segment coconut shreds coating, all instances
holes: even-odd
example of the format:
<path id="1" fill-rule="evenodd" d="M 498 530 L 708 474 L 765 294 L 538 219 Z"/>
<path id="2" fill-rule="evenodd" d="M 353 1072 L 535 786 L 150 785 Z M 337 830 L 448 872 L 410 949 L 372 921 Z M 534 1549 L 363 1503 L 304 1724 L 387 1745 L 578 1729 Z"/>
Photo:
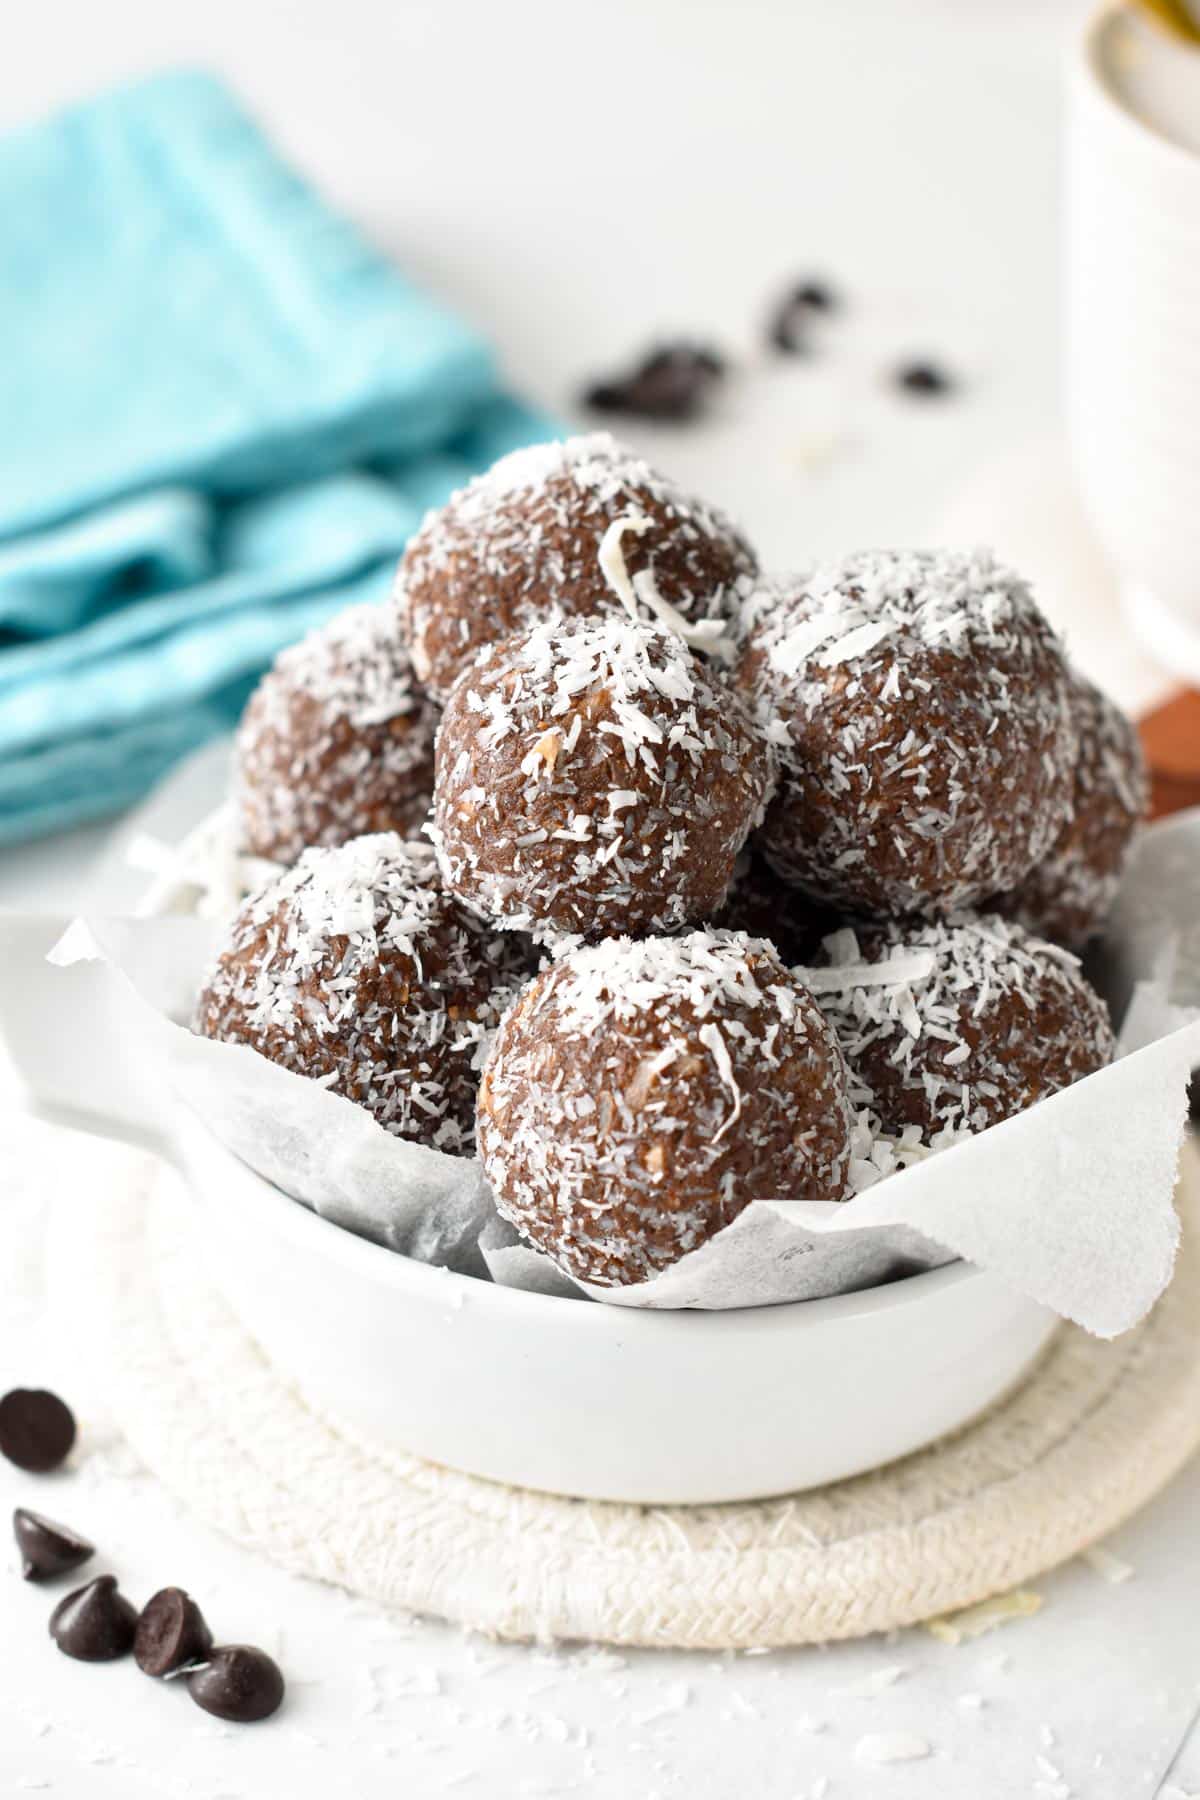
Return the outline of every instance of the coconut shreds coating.
<path id="1" fill-rule="evenodd" d="M 732 932 L 701 930 L 672 939 L 614 939 L 568 952 L 524 989 L 502 1022 L 487 1059 L 478 1098 L 478 1147 L 501 1213 L 571 1275 L 600 1285 L 622 1286 L 647 1279 L 705 1241 L 758 1198 L 839 1200 L 845 1193 L 851 1130 L 843 1057 L 812 995 L 784 968 L 769 943 Z"/>
<path id="2" fill-rule="evenodd" d="M 410 659 L 391 605 L 366 602 L 349 608 L 281 654 L 250 700 L 237 733 L 234 787 L 240 849 L 245 853 L 289 865 L 309 846 L 339 846 L 354 837 L 389 831 L 416 836 L 427 818 L 432 792 L 437 709 L 416 685 Z"/>
<path id="3" fill-rule="evenodd" d="M 1103 930 L 1140 824 L 1149 804 L 1148 778 L 1138 733 L 1122 711 L 1086 678 L 1072 670 L 1069 690 L 1078 746 L 1074 783 L 1073 817 L 1046 854 L 1015 891 L 994 902 L 998 909 L 1038 934 L 1080 951 Z"/>
<path id="4" fill-rule="evenodd" d="M 564 933 L 588 937 L 669 930 L 711 916 L 725 895 L 738 851 L 761 816 L 771 776 L 768 746 L 742 704 L 678 638 L 621 613 L 585 619 L 551 620 L 481 652 L 450 694 L 438 739 L 433 836 L 447 887 L 479 914 L 506 928 L 525 929 L 544 939 Z"/>
<path id="5" fill-rule="evenodd" d="M 366 1108 L 391 1134 L 453 1153 L 470 1150 L 480 1048 L 512 991 L 502 958 L 506 948 L 483 935 L 439 886 L 435 861 L 428 846 L 379 833 L 336 848 L 312 849 L 243 904 L 199 996 L 193 1028 L 203 1036 L 249 1046 L 274 1063 L 317 1081 Z"/>
<path id="6" fill-rule="evenodd" d="M 733 525 L 720 512 L 689 496 L 605 432 L 513 451 L 428 516 L 406 549 L 397 575 L 396 599 L 417 673 L 433 695 L 444 701 L 457 676 L 481 646 L 538 622 L 552 608 L 569 615 L 610 612 L 620 605 L 600 565 L 597 552 L 610 526 L 621 517 L 636 516 L 648 523 L 626 540 L 624 555 L 631 578 L 650 570 L 662 598 L 690 620 L 728 618 L 732 615 L 735 587 L 756 572 L 756 557 Z"/>
<path id="7" fill-rule="evenodd" d="M 1116 1045 L 1104 1003 L 1083 978 L 1076 958 L 996 916 L 963 914 L 942 922 L 897 922 L 856 932 L 844 929 L 825 940 L 822 965 L 797 972 L 810 984 L 841 1045 L 852 1079 L 852 1101 L 871 1107 L 889 1133 L 917 1125 L 927 1141 L 946 1142 L 963 1133 L 980 1132 L 1110 1063 Z"/>
<path id="8" fill-rule="evenodd" d="M 1062 649 L 1024 582 L 985 553 L 940 551 L 865 552 L 759 585 L 742 612 L 744 645 L 737 677 L 781 751 L 781 778 L 760 842 L 782 876 L 829 903 L 872 916 L 942 915 L 1015 886 L 1051 846 L 1070 813 L 1075 748 Z"/>

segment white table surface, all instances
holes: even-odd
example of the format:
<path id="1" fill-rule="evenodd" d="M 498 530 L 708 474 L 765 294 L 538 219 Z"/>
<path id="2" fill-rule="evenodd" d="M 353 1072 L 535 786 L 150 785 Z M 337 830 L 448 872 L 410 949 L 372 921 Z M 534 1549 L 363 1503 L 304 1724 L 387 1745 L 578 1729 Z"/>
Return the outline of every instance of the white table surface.
<path id="1" fill-rule="evenodd" d="M 1073 513 L 1056 430 L 1056 147 L 1059 52 L 1075 7 L 1058 0 L 799 0 L 716 5 L 703 0 L 392 4 L 379 0 L 215 0 L 187 9 L 150 0 L 40 0 L 7 29 L 0 64 L 0 128 L 112 78 L 174 60 L 201 59 L 226 71 L 299 161 L 413 271 L 479 321 L 497 341 L 514 382 L 549 406 L 566 409 L 578 384 L 668 329 L 711 336 L 740 357 L 718 416 L 694 430 L 630 432 L 652 455 L 742 516 L 768 563 L 870 542 L 984 538 L 1029 570 L 1085 665 L 1132 709 L 1152 701 L 1170 682 L 1135 653 L 1117 614 L 1112 580 Z M 42 1788 L 72 1796 L 410 1796 L 579 1794 L 615 1800 L 888 1796 L 1117 1800 L 1200 1789 L 1200 1741 L 1186 1742 L 1200 1693 L 1198 1470 L 1194 1468 L 1113 1542 L 1136 1574 L 1115 1587 L 1081 1564 L 1044 1579 L 1040 1615 L 957 1650 L 915 1631 L 895 1642 L 735 1659 L 496 1649 L 432 1624 L 407 1624 L 270 1569 L 200 1528 L 111 1440 L 93 1403 L 79 1465 L 48 1488 L 0 1464 L 0 1507 L 26 1501 L 59 1512 L 102 1541 L 136 1596 L 168 1581 L 188 1585 L 234 1634 L 276 1645 L 293 1684 L 288 1709 L 272 1727 L 229 1733 L 129 1670 L 70 1665 L 44 1637 L 47 1594 L 12 1581 L 0 1610 L 0 1794 Z M 40 1296 L 39 1241 L 47 1197 L 83 1187 L 97 1149 L 6 1117 L 0 1136 L 0 1383 L 80 1385 L 86 1346 L 47 1336 Z M 53 911 L 79 904 L 105 831 L 93 828 L 0 856 L 0 904 Z M 762 313 L 778 283 L 825 273 L 848 299 L 814 359 L 780 363 L 758 349 Z M 963 373 L 962 395 L 923 407 L 888 390 L 881 372 L 907 353 L 930 353 Z M 897 1728 L 928 1738 L 928 1760 L 867 1771 L 853 1757 L 863 1733 Z M 872 1699 L 843 1690 L 894 1666 L 904 1673 Z"/>

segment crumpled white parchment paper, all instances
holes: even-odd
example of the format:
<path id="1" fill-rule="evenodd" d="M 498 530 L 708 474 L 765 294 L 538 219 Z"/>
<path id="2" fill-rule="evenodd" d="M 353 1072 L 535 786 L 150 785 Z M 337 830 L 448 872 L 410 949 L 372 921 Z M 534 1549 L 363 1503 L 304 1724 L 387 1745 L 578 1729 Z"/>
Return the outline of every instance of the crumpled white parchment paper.
<path id="1" fill-rule="evenodd" d="M 54 953 L 58 980 L 69 980 L 72 967 L 101 960 L 130 1000 L 122 1015 L 141 1055 L 165 1073 L 174 1092 L 236 1155 L 284 1191 L 340 1225 L 400 1252 L 538 1292 L 580 1294 L 623 1306 L 718 1309 L 794 1301 L 858 1289 L 958 1256 L 990 1269 L 1017 1288 L 1101 1336 L 1115 1336 L 1142 1318 L 1169 1279 L 1179 1234 L 1172 1199 L 1190 1069 L 1200 1063 L 1200 811 L 1164 823 L 1146 832 L 1122 890 L 1101 974 L 1125 1021 L 1119 1062 L 990 1130 L 890 1176 L 841 1204 L 754 1201 L 730 1226 L 653 1280 L 621 1289 L 580 1287 L 520 1240 L 497 1214 L 478 1164 L 391 1138 L 359 1106 L 246 1050 L 194 1037 L 183 1022 L 220 928 L 211 921 L 178 918 L 77 922 Z"/>

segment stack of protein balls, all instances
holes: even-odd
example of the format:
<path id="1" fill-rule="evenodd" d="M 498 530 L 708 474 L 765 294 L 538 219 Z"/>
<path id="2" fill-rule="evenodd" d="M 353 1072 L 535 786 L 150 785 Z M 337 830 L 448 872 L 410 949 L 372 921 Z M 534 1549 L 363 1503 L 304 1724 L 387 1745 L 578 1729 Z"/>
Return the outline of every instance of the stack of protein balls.
<path id="1" fill-rule="evenodd" d="M 251 702 L 239 736 L 237 799 L 242 851 L 284 867 L 242 906 L 197 1006 L 200 1032 L 243 1044 L 365 1106 L 389 1132 L 455 1154 L 480 1154 L 502 1215 L 573 1276 L 613 1287 L 646 1279 L 695 1248 L 757 1198 L 838 1200 L 908 1160 L 1007 1117 L 1108 1062 L 1115 1048 L 1108 1017 L 1074 955 L 1101 929 L 1145 801 L 1136 735 L 1116 709 L 1074 670 L 1022 580 L 982 552 L 861 552 L 790 575 L 764 575 L 738 531 L 607 436 L 589 436 L 511 454 L 427 519 L 403 558 L 393 603 L 354 608 L 279 659 Z"/>

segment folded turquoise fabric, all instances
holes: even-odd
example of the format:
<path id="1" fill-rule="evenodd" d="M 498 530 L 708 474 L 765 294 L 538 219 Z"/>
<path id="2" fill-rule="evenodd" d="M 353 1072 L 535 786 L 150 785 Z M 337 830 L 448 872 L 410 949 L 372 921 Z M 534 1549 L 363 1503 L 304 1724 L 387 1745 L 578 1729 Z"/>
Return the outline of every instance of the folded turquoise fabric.
<path id="1" fill-rule="evenodd" d="M 219 81 L 185 71 L 126 86 L 0 141 L 0 845 L 99 816 L 137 799 L 176 758 L 233 722 L 258 674 L 281 646 L 351 601 L 385 593 L 392 564 L 425 510 L 505 450 L 557 433 L 557 424 L 503 393 L 487 344 L 417 289 L 287 167 Z"/>

